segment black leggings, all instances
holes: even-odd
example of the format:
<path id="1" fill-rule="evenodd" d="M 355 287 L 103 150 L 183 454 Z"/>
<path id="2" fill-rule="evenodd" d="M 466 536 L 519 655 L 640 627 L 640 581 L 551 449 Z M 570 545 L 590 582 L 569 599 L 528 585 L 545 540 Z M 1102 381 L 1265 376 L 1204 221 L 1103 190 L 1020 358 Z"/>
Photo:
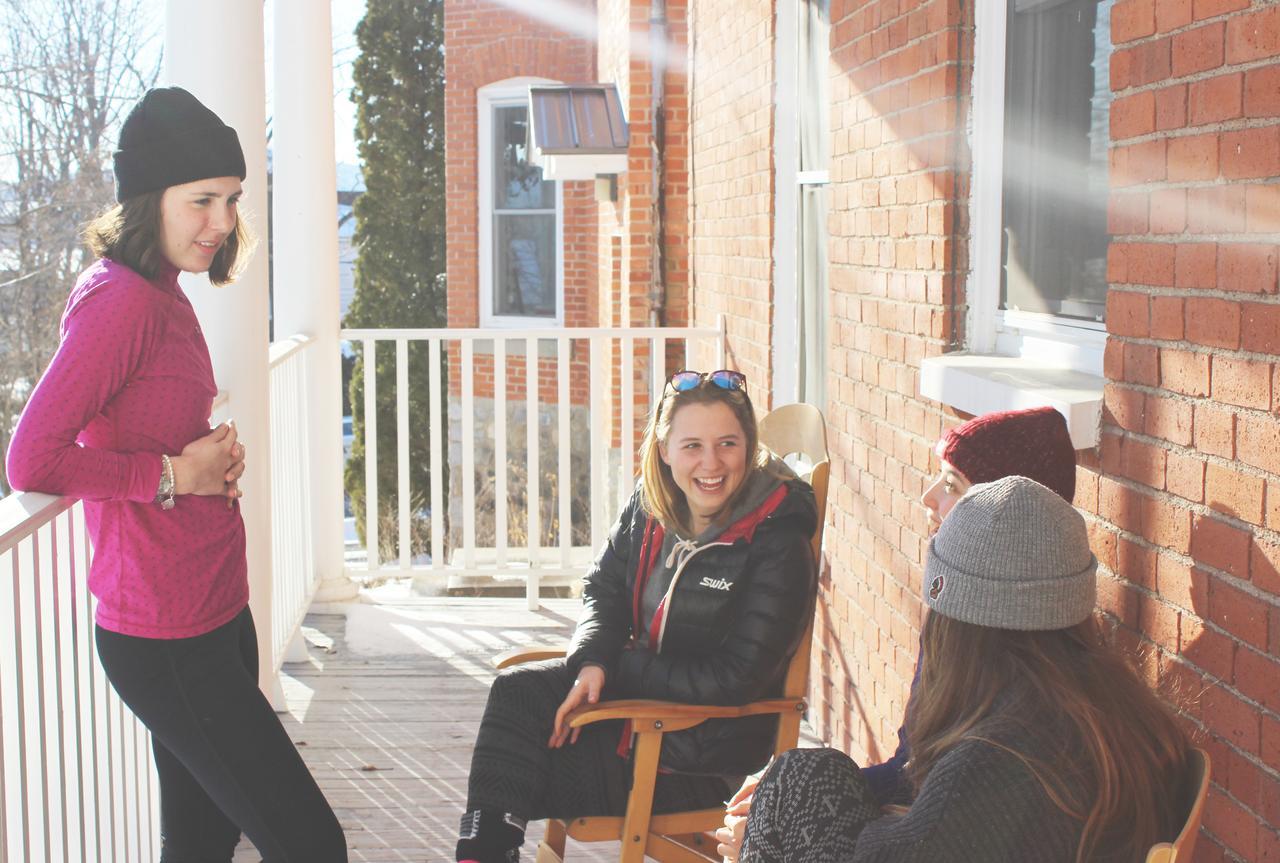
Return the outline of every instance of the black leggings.
<path id="1" fill-rule="evenodd" d="M 562 659 L 519 666 L 503 672 L 493 683 L 478 733 L 469 775 L 467 810 L 483 809 L 509 813 L 527 820 L 624 814 L 630 782 L 631 765 L 615 752 L 623 729 L 620 721 L 599 722 L 583 727 L 577 743 L 553 749 L 547 747 L 556 711 L 572 687 L 574 679 Z M 731 792 L 727 782 L 719 777 L 660 773 L 655 789 L 654 812 L 669 812 L 720 805 Z"/>
<path id="2" fill-rule="evenodd" d="M 342 828 L 257 683 L 257 637 L 248 607 L 230 622 L 202 636 L 169 640 L 134 637 L 96 628 L 97 647 L 104 672 L 123 701 L 151 731 L 160 790 L 162 847 L 161 863 L 230 863 L 243 831 L 267 863 L 345 863 L 348 853 Z"/>

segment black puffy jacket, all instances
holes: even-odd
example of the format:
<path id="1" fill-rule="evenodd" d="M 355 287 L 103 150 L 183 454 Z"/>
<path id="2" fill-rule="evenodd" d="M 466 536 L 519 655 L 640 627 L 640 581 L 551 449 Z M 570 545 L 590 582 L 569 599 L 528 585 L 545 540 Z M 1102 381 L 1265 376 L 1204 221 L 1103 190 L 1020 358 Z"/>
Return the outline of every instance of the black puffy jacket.
<path id="1" fill-rule="evenodd" d="M 567 659 L 572 670 L 590 662 L 603 666 L 606 676 L 603 699 L 645 698 L 729 706 L 780 694 L 787 665 L 812 614 L 817 574 L 809 542 L 817 523 L 813 490 L 800 479 L 777 479 L 773 493 L 760 505 L 731 524 L 689 557 L 665 608 L 665 625 L 658 648 L 649 646 L 648 624 L 641 619 L 639 589 L 661 549 L 661 526 L 643 510 L 637 490 L 613 527 L 608 540 L 584 582 L 584 606 Z M 675 772 L 740 776 L 759 769 L 771 755 L 778 718 L 761 716 L 732 720 L 710 720 L 688 730 L 665 735 L 660 764 Z"/>

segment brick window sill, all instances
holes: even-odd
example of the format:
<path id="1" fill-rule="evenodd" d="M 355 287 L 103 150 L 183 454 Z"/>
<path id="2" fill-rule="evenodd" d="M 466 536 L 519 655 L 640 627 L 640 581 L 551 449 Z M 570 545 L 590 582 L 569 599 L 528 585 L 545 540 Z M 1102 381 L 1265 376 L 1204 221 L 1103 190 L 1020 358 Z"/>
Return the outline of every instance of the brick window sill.
<path id="1" fill-rule="evenodd" d="M 920 387 L 922 395 L 973 415 L 996 411 L 1021 409 L 1047 405 L 1054 407 L 1066 418 L 1072 441 L 1076 449 L 1093 449 L 1099 444 L 1104 378 L 1072 369 L 1051 366 L 1026 358 L 960 353 L 952 353 L 923 360 L 921 368 Z"/>

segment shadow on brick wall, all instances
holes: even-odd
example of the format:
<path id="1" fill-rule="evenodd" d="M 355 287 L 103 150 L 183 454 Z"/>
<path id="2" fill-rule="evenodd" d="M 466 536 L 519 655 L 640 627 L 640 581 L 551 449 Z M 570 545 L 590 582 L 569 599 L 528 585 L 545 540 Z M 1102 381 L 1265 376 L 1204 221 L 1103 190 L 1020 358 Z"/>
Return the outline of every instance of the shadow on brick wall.
<path id="1" fill-rule="evenodd" d="M 847 753 L 855 752 L 852 727 L 856 724 L 863 729 L 867 755 L 866 764 L 877 764 L 885 760 L 878 747 L 876 731 L 853 681 L 859 679 L 850 668 L 836 630 L 832 624 L 830 607 L 819 596 L 817 609 L 820 638 L 819 651 L 818 683 L 823 689 L 821 699 L 822 718 L 810 717 L 810 722 L 818 727 L 820 735 L 833 747 Z M 844 685 L 840 700 L 833 699 L 832 680 L 841 681 Z M 844 707 L 844 721 L 837 723 L 833 721 L 836 706 Z M 839 738 L 835 739 L 833 731 L 839 728 Z M 838 667 L 838 673 L 833 674 L 833 664 Z M 813 670 L 811 670 L 811 689 L 813 684 Z"/>

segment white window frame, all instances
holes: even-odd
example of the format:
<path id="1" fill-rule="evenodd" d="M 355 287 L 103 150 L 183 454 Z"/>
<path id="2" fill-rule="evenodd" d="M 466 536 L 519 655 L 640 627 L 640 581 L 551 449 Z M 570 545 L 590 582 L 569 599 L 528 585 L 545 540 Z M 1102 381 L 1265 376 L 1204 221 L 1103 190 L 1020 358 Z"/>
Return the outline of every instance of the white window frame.
<path id="1" fill-rule="evenodd" d="M 801 5 L 805 0 L 781 0 L 777 5 L 775 42 L 776 76 L 774 115 L 774 279 L 773 303 L 774 323 L 772 359 L 773 404 L 777 406 L 800 401 L 800 331 L 799 274 L 800 203 L 804 186 L 829 184 L 829 171 L 800 171 L 800 107 L 798 98 L 799 82 Z"/>
<path id="2" fill-rule="evenodd" d="M 1018 357 L 1040 364 L 1075 370 L 1099 377 L 1103 376 L 1103 352 L 1107 338 L 1106 323 L 1075 320 L 1053 315 L 1000 309 L 1003 217 L 1003 152 L 1007 10 L 1006 0 L 976 3 L 971 153 L 973 157 L 970 249 L 973 261 L 967 284 L 969 349 L 972 353 Z"/>
<path id="3" fill-rule="evenodd" d="M 477 89 L 477 134 L 478 246 L 478 279 L 480 326 L 517 329 L 545 326 L 564 326 L 564 229 L 563 182 L 557 182 L 555 195 L 556 237 L 556 259 L 555 276 L 556 312 L 553 317 L 505 315 L 494 314 L 493 304 L 494 276 L 493 266 L 494 244 L 493 168 L 494 152 L 493 140 L 495 108 L 528 104 L 528 89 L 530 85 L 563 83 L 552 79 L 522 76 L 491 83 Z"/>
<path id="4" fill-rule="evenodd" d="M 798 40 L 799 0 L 780 0 L 777 5 L 775 41 L 776 49 L 776 78 L 774 109 L 774 175 L 773 310 L 774 318 L 772 355 L 773 406 L 791 403 L 798 400 L 799 381 L 798 266 L 798 228 L 799 192 L 796 181 L 799 164 L 799 105 L 792 96 L 798 89 L 799 44 Z"/>
<path id="5" fill-rule="evenodd" d="M 923 359 L 920 372 L 920 392 L 925 396 L 972 414 L 1049 405 L 1064 414 L 1075 449 L 1096 448 L 1100 439 L 1102 395 L 1104 387 L 1103 354 L 1107 336 L 1105 323 L 1084 322 L 1051 315 L 999 310 L 1002 260 L 1003 154 L 1007 9 L 1006 0 L 983 0 L 975 4 L 975 45 L 970 140 L 972 157 L 971 226 L 969 238 L 972 265 L 968 278 L 967 350 Z"/>

